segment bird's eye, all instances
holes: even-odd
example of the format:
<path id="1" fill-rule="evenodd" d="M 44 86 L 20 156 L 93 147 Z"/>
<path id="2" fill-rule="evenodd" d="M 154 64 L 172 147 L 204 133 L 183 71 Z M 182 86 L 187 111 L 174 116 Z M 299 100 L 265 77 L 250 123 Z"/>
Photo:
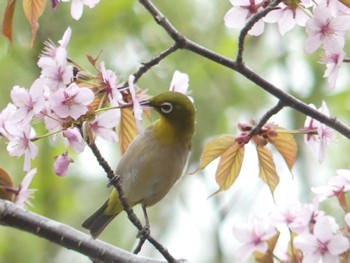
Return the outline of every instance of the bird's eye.
<path id="1" fill-rule="evenodd" d="M 167 102 L 166 102 L 162 104 L 161 104 L 160 108 L 162 112 L 166 114 L 170 113 L 173 109 L 173 105 L 171 103 Z"/>

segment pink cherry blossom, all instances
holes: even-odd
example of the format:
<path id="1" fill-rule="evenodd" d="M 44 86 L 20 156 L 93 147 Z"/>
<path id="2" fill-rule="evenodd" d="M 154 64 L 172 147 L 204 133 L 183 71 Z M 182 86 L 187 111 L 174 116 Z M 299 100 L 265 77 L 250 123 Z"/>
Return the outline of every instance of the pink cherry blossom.
<path id="1" fill-rule="evenodd" d="M 95 120 L 91 123 L 90 124 L 90 128 L 92 132 L 96 135 L 100 136 L 104 139 L 113 143 L 118 141 L 118 137 L 116 132 L 115 129 L 120 120 L 120 118 L 121 114 L 119 109 L 115 109 L 117 110 L 110 110 L 97 116 Z"/>
<path id="2" fill-rule="evenodd" d="M 235 253 L 236 257 L 240 260 L 245 260 L 253 253 L 257 251 L 263 253 L 267 252 L 268 246 L 267 241 L 274 236 L 277 232 L 274 226 L 269 222 L 263 218 L 256 216 L 252 216 L 249 221 L 249 223 L 236 223 L 233 229 L 233 235 L 242 243 L 237 249 Z"/>
<path id="3" fill-rule="evenodd" d="M 102 74 L 102 79 L 103 77 L 106 93 L 108 94 L 108 98 L 110 102 L 114 101 L 116 103 L 120 103 L 122 100 L 122 95 L 120 92 L 118 88 L 118 78 L 115 73 L 111 70 L 106 70 L 104 62 L 101 62 L 100 66 Z"/>
<path id="4" fill-rule="evenodd" d="M 13 137 L 6 126 L 8 126 L 11 121 L 12 121 L 12 117 L 17 110 L 17 109 L 14 104 L 10 103 L 8 103 L 8 104 L 0 113 L 0 135 L 4 136 L 5 137 L 9 140 Z"/>
<path id="5" fill-rule="evenodd" d="M 67 51 L 66 49 L 70 39 L 71 35 L 71 29 L 68 27 L 64 34 L 63 38 L 59 42 L 61 46 L 57 47 L 51 42 L 46 42 L 46 48 L 38 61 L 38 66 L 42 69 L 41 74 L 41 78 L 45 79 L 45 84 L 50 90 L 54 91 L 60 88 L 65 88 L 67 84 L 71 83 L 73 76 L 73 67 L 67 63 Z"/>
<path id="6" fill-rule="evenodd" d="M 339 15 L 348 15 L 350 10 L 350 9 L 338 0 L 323 0 L 323 2 L 321 2 L 321 4 L 325 4 L 329 10 L 332 16 L 335 17 Z"/>
<path id="7" fill-rule="evenodd" d="M 76 120 L 77 119 L 88 111 L 88 106 L 94 99 L 94 93 L 88 88 L 81 88 L 73 82 L 72 84 L 65 89 L 60 89 L 55 92 L 53 96 L 53 102 L 52 108 L 59 117 L 64 118 L 69 116 Z"/>
<path id="8" fill-rule="evenodd" d="M 169 90 L 179 92 L 185 94 L 185 95 L 188 94 L 189 80 L 189 78 L 187 74 L 181 72 L 176 70 L 173 75 L 170 86 Z"/>
<path id="9" fill-rule="evenodd" d="M 69 170 L 69 165 L 74 162 L 73 159 L 68 156 L 68 152 L 66 152 L 58 156 L 55 157 L 54 170 L 56 175 L 61 176 L 65 176 L 68 174 Z"/>
<path id="10" fill-rule="evenodd" d="M 282 226 L 280 227 L 286 226 L 294 232 L 296 233 L 300 233 L 304 231 L 308 227 L 310 220 L 311 222 L 312 213 L 308 207 L 298 202 L 299 203 L 295 203 L 291 204 L 284 208 L 280 208 L 272 213 L 270 218 L 272 222 L 278 226 Z"/>
<path id="11" fill-rule="evenodd" d="M 38 149 L 36 145 L 31 141 L 31 137 L 30 135 L 31 131 L 31 127 L 28 125 L 29 126 L 22 127 L 18 127 L 18 129 L 11 131 L 14 136 L 15 137 L 11 138 L 7 146 L 7 151 L 9 152 L 10 156 L 14 156 L 19 157 L 23 155 L 24 155 L 24 171 L 29 171 L 31 167 L 31 160 L 35 158 L 36 157 L 38 153 Z"/>
<path id="12" fill-rule="evenodd" d="M 343 193 L 349 192 L 350 190 L 350 170 L 340 169 L 335 172 L 337 172 L 337 176 L 330 177 L 328 181 L 327 185 L 316 187 L 312 187 L 311 189 L 318 197 L 320 201 L 322 201 L 332 196 L 338 196 Z"/>
<path id="13" fill-rule="evenodd" d="M 71 8 L 71 15 L 75 20 L 79 20 L 81 17 L 83 13 L 84 5 L 86 5 L 91 8 L 96 7 L 94 6 L 100 2 L 100 0 L 62 0 L 62 2 L 65 2 L 72 1 Z"/>
<path id="14" fill-rule="evenodd" d="M 25 208 L 25 206 L 26 204 L 32 206 L 31 201 L 30 203 L 29 199 L 34 197 L 34 192 L 37 190 L 33 189 L 29 189 L 29 187 L 35 174 L 37 173 L 37 169 L 35 168 L 31 170 L 30 170 L 23 179 L 19 186 L 18 190 L 15 197 L 14 203 L 19 206 L 23 208 Z"/>
<path id="15" fill-rule="evenodd" d="M 328 217 L 320 217 L 316 222 L 312 233 L 304 233 L 295 237 L 294 242 L 295 247 L 301 250 L 304 255 L 303 262 L 319 262 L 321 259 L 323 263 L 335 263 L 339 262 L 339 255 L 344 252 L 349 248 L 349 241 L 343 235 L 339 234 L 334 234 L 333 228 L 331 223 Z"/>
<path id="16" fill-rule="evenodd" d="M 270 23 L 278 23 L 279 31 L 282 35 L 283 35 L 294 28 L 297 23 L 299 25 L 303 27 L 308 19 L 308 17 L 305 13 L 305 11 L 298 7 L 291 7 L 283 3 L 282 3 L 278 5 L 279 8 L 268 13 L 266 17 L 263 18 L 264 21 Z"/>
<path id="17" fill-rule="evenodd" d="M 226 27 L 231 28 L 235 28 L 242 29 L 253 15 L 257 13 L 263 9 L 263 0 L 229 0 L 233 6 L 226 14 L 224 18 L 225 23 Z M 263 20 L 259 20 L 250 30 L 248 33 L 251 35 L 257 36 L 263 33 L 264 29 L 264 24 Z"/>
<path id="18" fill-rule="evenodd" d="M 304 47 L 304 51 L 307 53 L 311 53 L 318 49 L 322 44 L 326 51 L 331 51 L 333 47 L 338 45 L 341 49 L 344 47 L 345 39 L 345 35 L 346 31 L 350 28 L 350 16 L 346 15 L 340 15 L 336 17 L 333 17 L 328 8 L 325 5 L 321 4 L 314 9 L 314 17 L 307 21 L 306 25 L 306 29 L 308 36 L 305 42 Z"/>
<path id="19" fill-rule="evenodd" d="M 53 58 L 57 57 L 57 51 L 60 47 L 61 48 L 64 50 L 68 49 L 67 48 L 71 37 L 72 31 L 70 27 L 68 27 L 64 33 L 64 34 L 61 40 L 58 41 L 59 45 L 60 44 L 58 48 L 52 41 L 46 41 L 45 44 L 44 50 L 41 56 L 39 57 L 43 57 L 44 56 Z"/>
<path id="20" fill-rule="evenodd" d="M 305 143 L 310 146 L 313 150 L 315 152 L 318 154 L 318 158 L 319 162 L 323 161 L 325 157 L 325 150 L 326 148 L 330 143 L 333 137 L 333 133 L 331 128 L 330 128 L 324 124 L 317 121 L 308 116 L 305 121 L 305 122 L 304 126 L 306 130 L 316 132 L 316 134 L 311 135 L 309 134 L 305 136 Z M 327 116 L 330 116 L 329 110 L 326 103 L 323 101 L 321 107 L 317 110 Z M 309 105 L 310 107 L 315 108 L 315 106 L 313 105 Z"/>
<path id="21" fill-rule="evenodd" d="M 75 128 L 70 128 L 64 131 L 63 132 L 63 136 L 68 139 L 69 144 L 73 149 L 75 152 L 79 153 L 83 152 L 84 149 L 86 145 L 86 143 L 81 134 L 78 128 L 74 127 Z"/>
<path id="22" fill-rule="evenodd" d="M 52 112 L 48 114 L 46 112 L 44 119 L 45 127 L 50 133 L 54 133 L 63 129 L 64 128 L 64 124 L 65 118 L 61 118 L 57 115 L 54 113 Z"/>
<path id="23" fill-rule="evenodd" d="M 338 78 L 338 73 L 342 64 L 343 60 L 344 60 L 346 55 L 344 51 L 340 49 L 336 48 L 330 51 L 326 51 L 325 54 L 325 58 L 322 63 L 326 64 L 326 70 L 323 77 L 327 77 L 328 79 L 328 86 L 330 89 L 334 89 L 336 84 L 337 76 Z"/>
<path id="24" fill-rule="evenodd" d="M 12 119 L 13 117 L 13 122 L 22 122 L 29 123 L 32 119 L 35 114 L 39 114 L 42 109 L 44 108 L 45 104 L 45 100 L 43 96 L 43 87 L 41 79 L 37 79 L 33 84 L 29 90 L 25 89 L 18 86 L 14 86 L 11 92 L 11 97 L 14 104 L 18 107 L 17 111 L 13 114 Z"/>

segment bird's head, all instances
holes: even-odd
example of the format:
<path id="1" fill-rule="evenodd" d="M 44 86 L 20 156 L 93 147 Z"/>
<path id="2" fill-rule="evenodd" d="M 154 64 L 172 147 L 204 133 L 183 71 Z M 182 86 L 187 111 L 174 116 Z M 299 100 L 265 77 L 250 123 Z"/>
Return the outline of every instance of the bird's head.
<path id="1" fill-rule="evenodd" d="M 172 127 L 176 129 L 178 133 L 186 133 L 192 137 L 194 131 L 195 115 L 195 109 L 193 104 L 191 100 L 187 96 L 183 94 L 178 92 L 168 91 L 153 97 L 148 100 L 141 102 L 141 105 L 146 106 L 152 107 L 159 113 L 161 117 L 160 121 L 171 125 Z"/>

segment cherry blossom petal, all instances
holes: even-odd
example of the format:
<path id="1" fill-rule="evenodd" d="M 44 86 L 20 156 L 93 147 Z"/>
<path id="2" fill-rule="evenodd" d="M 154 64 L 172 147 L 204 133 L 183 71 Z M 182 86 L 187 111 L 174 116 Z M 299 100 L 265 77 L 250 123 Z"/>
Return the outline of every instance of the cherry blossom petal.
<path id="1" fill-rule="evenodd" d="M 83 13 L 84 4 L 82 0 L 72 0 L 71 9 L 71 15 L 75 20 L 79 20 L 81 17 Z"/>
<path id="2" fill-rule="evenodd" d="M 86 143 L 81 135 L 80 130 L 79 132 L 78 128 L 69 128 L 63 132 L 63 136 L 67 138 L 70 145 L 74 150 L 75 152 L 79 153 L 83 152 L 84 149 L 86 145 Z"/>
<path id="3" fill-rule="evenodd" d="M 69 165 L 74 162 L 72 158 L 69 157 L 67 152 L 66 152 L 59 156 L 57 156 L 55 157 L 54 170 L 56 175 L 61 176 L 65 176 L 68 174 L 69 170 Z"/>
<path id="4" fill-rule="evenodd" d="M 348 239 L 341 235 L 335 235 L 330 241 L 327 246 L 329 251 L 332 255 L 338 255 L 346 251 L 349 247 L 349 243 Z"/>
<path id="5" fill-rule="evenodd" d="M 182 93 L 186 95 L 188 91 L 189 83 L 189 78 L 187 74 L 181 72 L 176 70 L 173 75 L 169 90 L 172 91 L 174 91 Z"/>
<path id="6" fill-rule="evenodd" d="M 23 179 L 19 187 L 19 190 L 15 198 L 15 204 L 23 208 L 25 207 L 25 204 L 32 205 L 29 200 L 29 198 L 33 198 L 33 195 L 35 191 L 34 189 L 29 189 L 29 187 L 35 174 L 37 173 L 37 169 L 35 168 L 31 170 L 30 170 Z"/>

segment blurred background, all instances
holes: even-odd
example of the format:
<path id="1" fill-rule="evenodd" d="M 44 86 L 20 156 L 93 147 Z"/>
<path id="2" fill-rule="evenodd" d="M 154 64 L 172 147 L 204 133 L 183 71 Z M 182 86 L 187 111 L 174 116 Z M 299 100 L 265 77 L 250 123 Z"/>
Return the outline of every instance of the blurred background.
<path id="1" fill-rule="evenodd" d="M 267 214 L 275 205 L 283 205 L 297 199 L 306 202 L 311 202 L 310 186 L 325 184 L 328 177 L 335 174 L 335 169 L 350 167 L 348 154 L 350 143 L 339 134 L 327 151 L 325 163 L 319 164 L 316 157 L 303 143 L 303 136 L 296 137 L 299 147 L 298 159 L 292 175 L 278 154 L 274 153 L 281 184 L 276 190 L 274 203 L 268 188 L 258 177 L 258 165 L 254 147 L 248 147 L 240 176 L 229 190 L 207 199 L 218 188 L 215 182 L 215 162 L 202 173 L 184 176 L 163 201 L 149 209 L 152 233 L 177 258 L 184 258 L 196 263 L 225 262 L 234 262 L 234 249 L 237 244 L 231 230 L 235 219 L 247 220 L 250 214 Z M 70 3 L 60 3 L 56 11 L 51 10 L 50 0 L 40 21 L 40 27 L 34 49 L 30 48 L 31 30 L 24 16 L 21 3 L 17 3 L 14 22 L 13 45 L 0 35 L 0 76 L 1 84 L 0 109 L 4 108 L 10 100 L 10 91 L 15 84 L 28 88 L 40 73 L 37 63 L 44 41 L 50 39 L 56 44 L 68 26 L 72 27 L 72 35 L 68 50 L 71 59 L 89 68 L 86 54 L 95 56 L 102 50 L 100 60 L 106 62 L 106 67 L 115 71 L 121 80 L 125 80 L 139 68 L 142 62 L 146 62 L 173 44 L 170 38 L 137 1 L 112 1 L 103 0 L 93 9 L 85 8 L 83 16 L 78 22 L 70 17 Z M 168 89 L 174 71 L 178 70 L 189 75 L 192 94 L 197 110 L 197 122 L 189 171 L 196 169 L 205 142 L 217 135 L 225 133 L 238 135 L 237 122 L 258 119 L 269 109 L 277 103 L 275 99 L 237 73 L 189 52 L 180 50 L 170 56 L 148 72 L 139 80 L 138 85 L 152 96 Z M 248 37 L 245 49 L 245 60 L 246 64 L 278 87 L 304 101 L 320 107 L 322 100 L 326 100 L 332 115 L 349 124 L 348 113 L 350 102 L 348 65 L 342 67 L 336 90 L 329 92 L 323 76 L 325 65 L 319 64 L 320 54 L 305 55 L 302 50 L 305 34 L 303 28 L 296 28 L 281 38 L 276 25 L 267 24 L 263 35 L 259 37 Z M 106 188 L 107 178 L 88 148 L 83 154 L 76 157 L 69 176 L 59 177 L 53 174 L 54 157 L 62 153 L 63 148 L 48 140 L 41 140 L 36 143 L 40 148 L 40 153 L 31 166 L 39 168 L 30 187 L 37 189 L 30 210 L 66 224 L 82 231 L 81 222 L 105 201 L 111 189 Z M 155 0 L 154 2 L 180 32 L 194 41 L 227 57 L 234 58 L 237 51 L 238 30 L 225 29 L 223 18 L 226 12 L 232 7 L 228 0 L 220 1 L 197 0 L 191 1 L 180 0 L 176 2 Z M 88 258 L 27 233 L 0 226 L 0 263 L 91 262 Z M 99 238 L 127 250 L 133 250 L 137 231 L 122 213 Z M 10 174 L 17 186 L 25 175 L 22 170 L 23 158 L 17 159 L 8 156 L 5 140 L 0 138 L 0 166 Z M 305 116 L 290 109 L 286 108 L 271 120 L 288 129 L 295 129 L 303 127 Z M 118 146 L 101 141 L 96 142 L 112 167 L 117 165 L 119 158 Z M 150 245 L 145 245 L 140 255 L 161 258 L 158 252 Z M 339 208 L 329 203 L 325 209 L 337 212 Z M 0 10 L 3 15 L 6 2 L 0 1 Z M 136 206 L 135 211 L 142 218 L 141 208 Z"/>

